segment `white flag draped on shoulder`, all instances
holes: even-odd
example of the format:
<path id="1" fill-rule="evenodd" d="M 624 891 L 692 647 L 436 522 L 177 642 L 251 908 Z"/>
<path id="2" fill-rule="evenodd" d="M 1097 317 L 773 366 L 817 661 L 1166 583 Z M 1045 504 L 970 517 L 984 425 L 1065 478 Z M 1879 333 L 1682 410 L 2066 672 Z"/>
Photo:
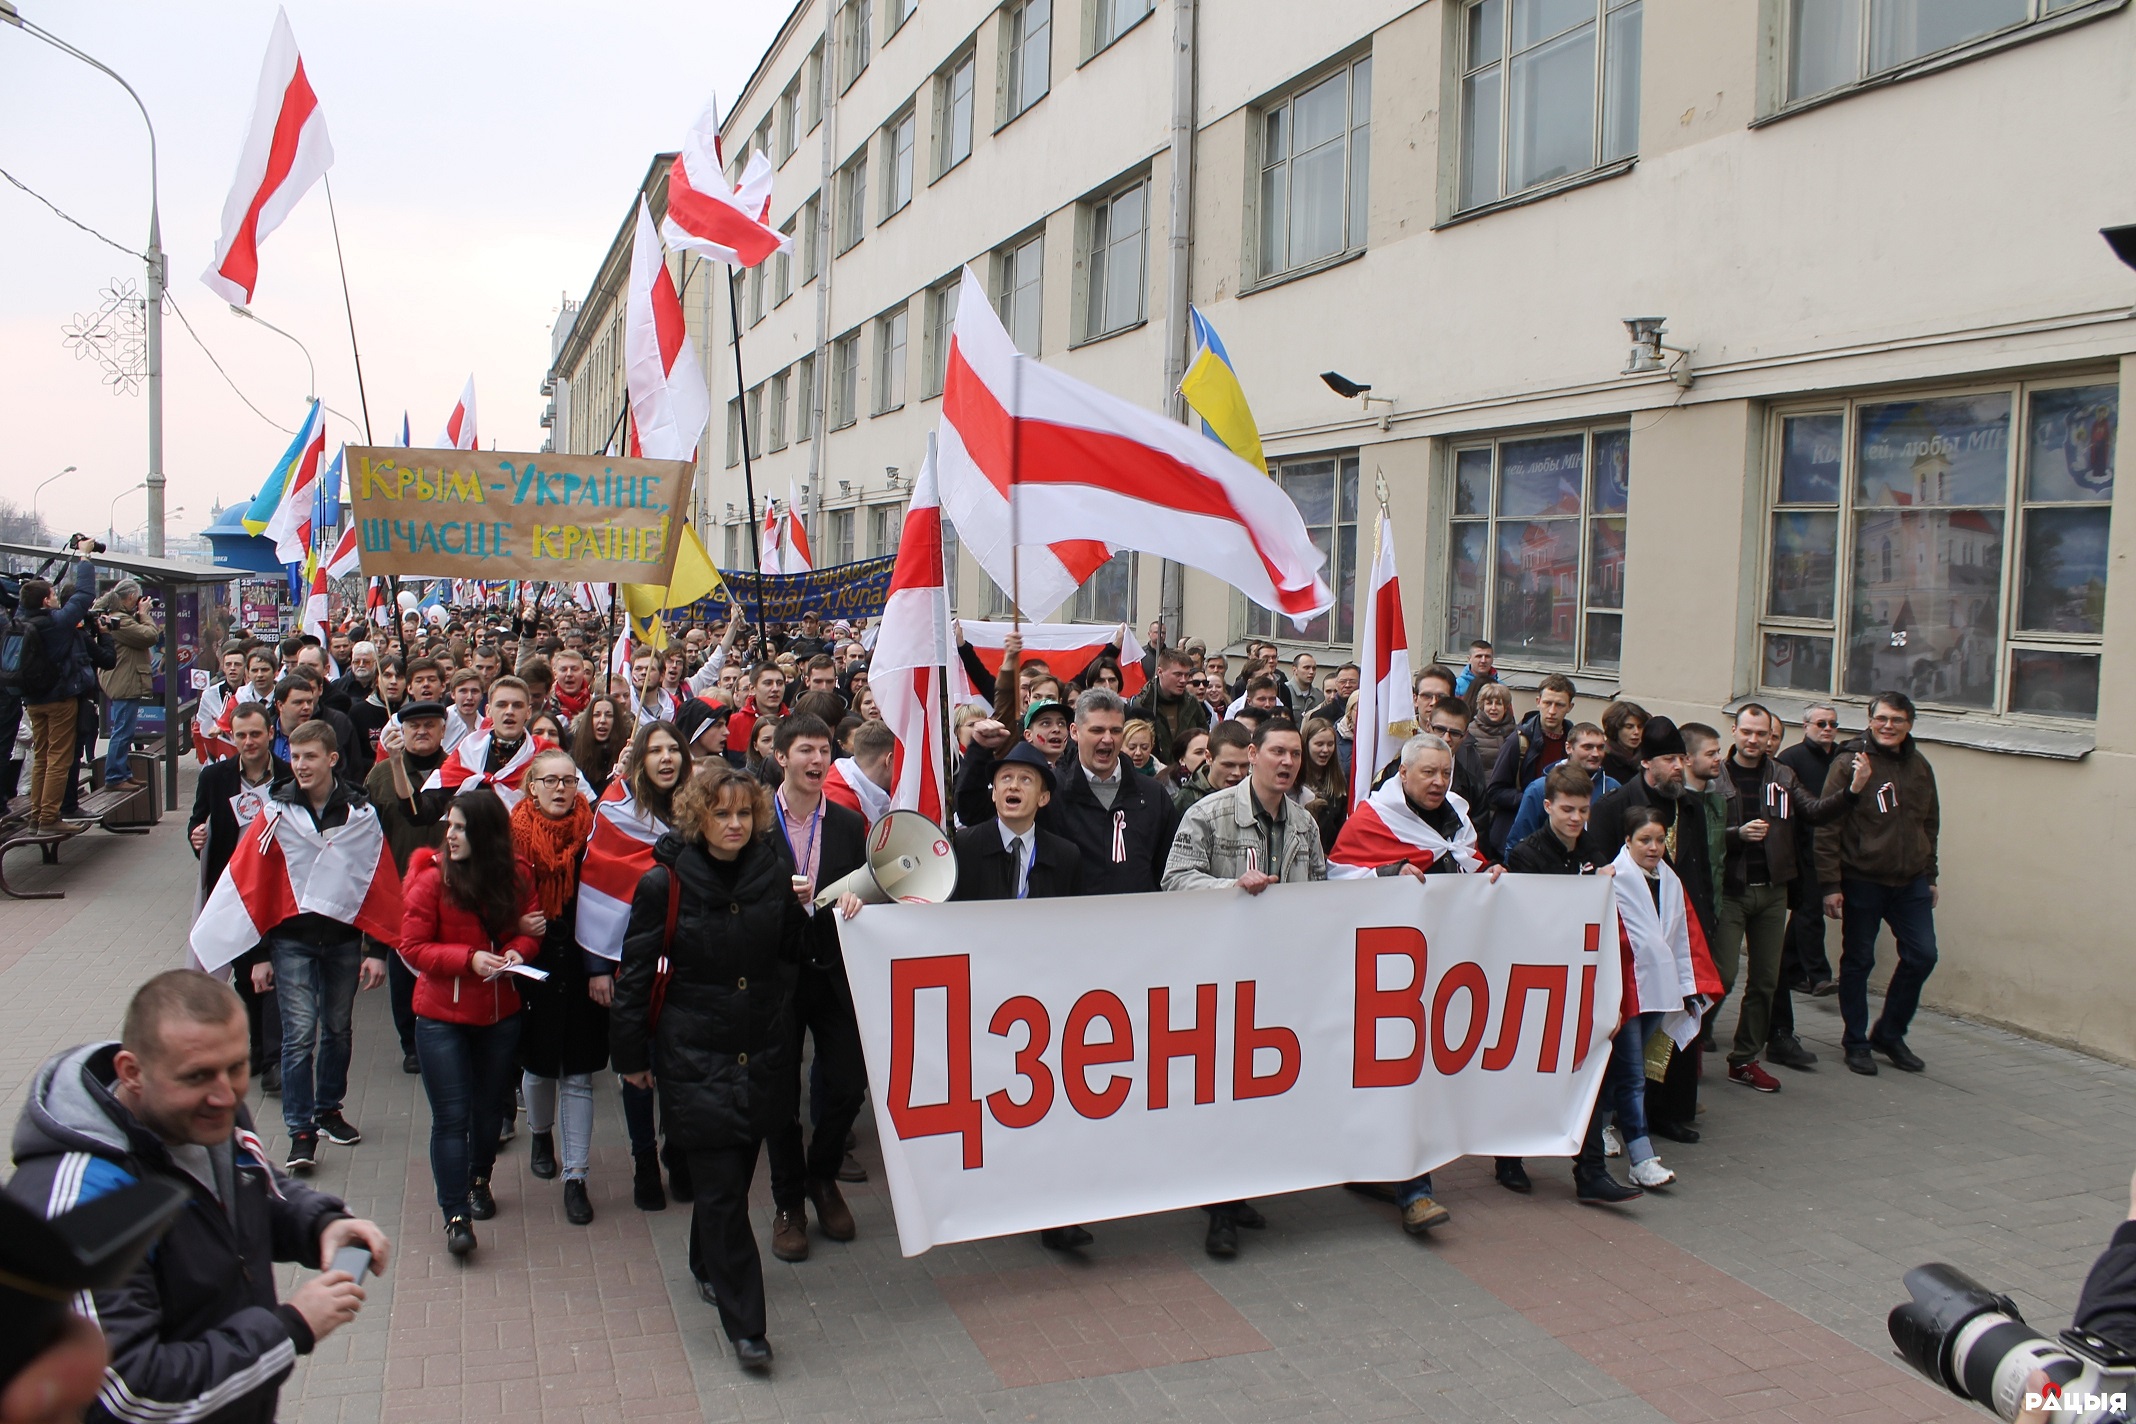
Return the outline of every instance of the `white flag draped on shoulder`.
<path id="1" fill-rule="evenodd" d="M 201 280 L 227 302 L 242 306 L 249 305 L 259 277 L 259 244 L 282 223 L 312 184 L 322 178 L 335 159 L 331 142 L 286 14 L 279 7 L 256 90 L 255 103 L 230 192 L 225 201 L 213 261 Z"/>
<path id="2" fill-rule="evenodd" d="M 1278 485 L 1226 448 L 1196 431 L 1023 356 L 1004 330 L 974 272 L 965 268 L 945 377 L 939 460 L 943 503 L 964 542 L 998 583 L 1008 586 L 1010 543 L 1021 543 L 1018 601 L 1034 613 L 1057 605 L 1116 548 L 1131 548 L 1198 568 L 1236 587 L 1258 605 L 1290 617 L 1298 627 L 1333 604 L 1335 595 L 1322 576 L 1327 556 L 1313 544 L 1299 511 Z M 1087 546 L 1064 559 L 1061 545 Z"/>

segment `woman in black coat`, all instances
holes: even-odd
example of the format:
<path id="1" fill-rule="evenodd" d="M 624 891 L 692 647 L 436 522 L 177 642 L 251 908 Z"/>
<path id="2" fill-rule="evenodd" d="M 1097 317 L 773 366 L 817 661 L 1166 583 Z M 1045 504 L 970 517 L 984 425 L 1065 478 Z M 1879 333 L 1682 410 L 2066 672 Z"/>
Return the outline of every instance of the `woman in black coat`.
<path id="1" fill-rule="evenodd" d="M 760 1147 L 769 1134 L 796 1114 L 791 1005 L 807 918 L 784 862 L 767 839 L 776 821 L 770 791 L 746 772 L 714 761 L 699 768 L 676 793 L 671 833 L 661 838 L 633 899 L 610 1015 L 612 1065 L 625 1080 L 642 1087 L 656 1083 L 668 1144 L 686 1155 L 695 1186 L 690 1261 L 701 1295 L 716 1306 L 742 1367 L 762 1370 L 770 1364 L 761 1263 L 748 1211 L 748 1194 Z M 670 969 L 656 1027 L 650 1022 L 659 963 L 665 953 Z M 678 887 L 672 938 L 668 932 L 671 885 Z"/>

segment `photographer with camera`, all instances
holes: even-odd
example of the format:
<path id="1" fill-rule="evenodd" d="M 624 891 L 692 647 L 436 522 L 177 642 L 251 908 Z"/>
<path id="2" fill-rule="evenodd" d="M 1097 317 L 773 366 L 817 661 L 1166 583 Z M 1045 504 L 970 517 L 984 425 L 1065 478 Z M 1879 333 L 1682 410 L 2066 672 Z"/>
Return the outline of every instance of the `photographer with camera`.
<path id="1" fill-rule="evenodd" d="M 89 559 L 96 543 L 86 536 L 76 535 L 67 546 L 73 561 L 65 576 L 66 597 L 56 602 L 54 584 L 43 578 L 26 579 L 21 583 L 17 612 L 0 633 L 0 682 L 25 705 L 32 731 L 31 824 L 38 832 L 64 834 L 70 830 L 60 819 L 76 751 L 78 700 L 96 684 L 81 630 L 95 596 L 95 570 Z"/>
<path id="2" fill-rule="evenodd" d="M 361 1311 L 365 1291 L 348 1269 L 329 1269 L 347 1247 L 369 1254 L 350 1263 L 383 1273 L 390 1243 L 375 1224 L 351 1218 L 340 1200 L 285 1177 L 268 1161 L 244 1106 L 249 1060 L 245 1012 L 234 991 L 207 974 L 175 969 L 147 981 L 128 1006 L 121 1040 L 71 1049 L 47 1061 L 36 1074 L 13 1141 L 18 1171 L 6 1189 L 13 1198 L 51 1217 L 139 1180 L 159 1178 L 182 1186 L 193 1202 L 122 1285 L 90 1296 L 111 1357 L 91 1419 L 189 1421 L 193 1424 L 266 1424 L 275 1418 L 278 1390 L 296 1358 Z M 322 1270 L 284 1302 L 277 1302 L 270 1261 L 299 1261 Z"/>
<path id="3" fill-rule="evenodd" d="M 153 619 L 154 603 L 144 597 L 140 583 L 130 578 L 120 581 L 92 606 L 100 625 L 116 646 L 116 664 L 99 676 L 109 706 L 104 789 L 126 790 L 142 785 L 132 774 L 130 759 L 134 729 L 141 707 L 154 698 L 151 652 L 161 641 L 163 630 Z"/>

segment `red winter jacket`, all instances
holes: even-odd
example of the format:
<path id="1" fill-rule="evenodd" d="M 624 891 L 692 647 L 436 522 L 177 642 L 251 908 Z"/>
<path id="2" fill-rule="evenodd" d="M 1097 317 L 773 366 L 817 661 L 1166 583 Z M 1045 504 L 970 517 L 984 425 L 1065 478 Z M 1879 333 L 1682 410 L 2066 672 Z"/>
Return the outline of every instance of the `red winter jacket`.
<path id="1" fill-rule="evenodd" d="M 404 916 L 399 951 L 404 961 L 419 975 L 412 999 L 417 1016 L 434 1020 L 481 1026 L 492 1025 L 519 1011 L 521 1003 L 510 975 L 485 982 L 469 965 L 477 949 L 502 954 L 516 950 L 523 961 L 532 961 L 540 952 L 541 940 L 516 931 L 501 940 L 494 939 L 476 914 L 451 902 L 444 893 L 437 849 L 418 848 L 411 858 L 402 889 Z M 519 916 L 532 914 L 540 907 L 527 867 L 515 862 L 519 887 Z"/>

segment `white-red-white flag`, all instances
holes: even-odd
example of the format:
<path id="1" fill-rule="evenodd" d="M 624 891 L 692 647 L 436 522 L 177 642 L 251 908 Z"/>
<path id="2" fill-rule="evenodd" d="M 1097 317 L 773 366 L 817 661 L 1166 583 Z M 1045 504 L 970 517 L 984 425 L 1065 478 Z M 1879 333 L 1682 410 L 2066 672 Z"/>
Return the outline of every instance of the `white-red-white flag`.
<path id="1" fill-rule="evenodd" d="M 1461 872 L 1474 873 L 1485 866 L 1465 800 L 1450 792 L 1445 803 L 1456 811 L 1457 823 L 1452 838 L 1443 835 L 1411 808 L 1399 777 L 1393 777 L 1356 806 L 1327 852 L 1329 877 L 1335 879 L 1369 877 L 1388 866 L 1413 865 L 1421 872 L 1429 871 L 1440 858 L 1449 859 Z"/>
<path id="2" fill-rule="evenodd" d="M 737 187 L 727 183 L 715 99 L 709 102 L 690 131 L 670 169 L 667 206 L 660 233 L 673 248 L 742 267 L 754 267 L 778 251 L 792 251 L 793 238 L 780 233 L 768 224 L 773 168 L 764 153 L 753 154 Z"/>
<path id="3" fill-rule="evenodd" d="M 625 370 L 631 416 L 631 455 L 657 459 L 692 460 L 712 409 L 706 382 L 687 332 L 684 315 L 661 241 L 654 227 L 647 202 L 641 197 L 634 240 L 624 331 Z"/>
<path id="4" fill-rule="evenodd" d="M 374 576 L 368 580 L 366 595 L 367 622 L 383 627 L 390 626 L 392 622 L 392 607 L 389 584 L 384 577 Z"/>
<path id="5" fill-rule="evenodd" d="M 1005 658 L 1005 639 L 1013 632 L 1020 632 L 1024 660 L 1041 659 L 1055 676 L 1064 680 L 1081 680 L 1093 662 L 1123 635 L 1120 626 L 1041 623 L 1012 624 L 1008 622 L 963 620 L 960 626 L 966 640 L 982 664 L 997 675 Z M 1124 698 L 1139 695 L 1148 680 L 1142 663 L 1146 651 L 1129 627 L 1117 654 Z"/>
<path id="6" fill-rule="evenodd" d="M 916 811 L 942 827 L 949 825 L 948 777 L 941 732 L 945 704 L 963 700 L 972 693 L 951 643 L 945 583 L 941 510 L 938 494 L 936 442 L 930 438 L 899 540 L 898 553 L 870 665 L 870 681 L 883 719 L 896 737 L 889 807 Z"/>
<path id="7" fill-rule="evenodd" d="M 356 525 L 352 523 L 344 530 L 324 567 L 325 574 L 334 578 L 343 577 L 358 572 L 360 567 L 360 549 Z"/>
<path id="8" fill-rule="evenodd" d="M 670 827 L 634 800 L 626 777 L 614 779 L 595 805 L 595 819 L 582 867 L 574 927 L 580 947 L 608 961 L 620 961 L 632 901 L 638 881 L 653 868 L 653 846 Z"/>
<path id="9" fill-rule="evenodd" d="M 326 651 L 330 642 L 327 625 L 329 610 L 328 575 L 325 565 L 314 564 L 300 626 L 302 632 L 318 638 L 325 653 L 330 676 L 339 676 L 330 651 Z"/>
<path id="10" fill-rule="evenodd" d="M 231 859 L 192 928 L 189 945 L 195 962 L 208 971 L 218 970 L 255 947 L 269 930 L 301 913 L 314 913 L 356 928 L 390 944 L 397 943 L 403 917 L 399 877 L 375 809 L 366 803 L 352 806 L 344 825 L 324 830 L 314 829 L 309 814 L 272 800 L 243 830 Z"/>
<path id="11" fill-rule="evenodd" d="M 427 791 L 445 789 L 457 794 L 485 787 L 497 794 L 508 810 L 525 795 L 525 778 L 536 755 L 556 745 L 545 737 L 527 735 L 513 756 L 494 772 L 483 770 L 489 754 L 492 734 L 485 719 L 482 730 L 463 735 L 421 788 Z"/>
<path id="12" fill-rule="evenodd" d="M 1355 710 L 1351 805 L 1365 805 L 1376 773 L 1414 731 L 1410 660 L 1390 522 L 1383 506 L 1376 519 L 1374 556 L 1369 579 L 1356 586 L 1355 624 L 1360 681 Z"/>
<path id="13" fill-rule="evenodd" d="M 806 529 L 801 513 L 797 486 L 790 480 L 790 490 L 779 531 L 779 572 L 790 575 L 811 572 L 815 567 Z"/>
<path id="14" fill-rule="evenodd" d="M 310 186 L 324 175 L 334 160 L 332 145 L 285 12 L 278 8 L 255 96 L 255 104 L 230 193 L 226 199 L 212 264 L 201 279 L 219 296 L 233 304 L 248 306 L 258 279 L 258 245 L 282 223 Z"/>
<path id="15" fill-rule="evenodd" d="M 438 438 L 433 443 L 433 448 L 468 450 L 478 449 L 478 443 L 474 377 L 470 374 L 458 402 L 447 419 Z"/>
<path id="16" fill-rule="evenodd" d="M 780 541 L 781 522 L 774 499 L 767 496 L 764 515 L 759 532 L 760 541 L 758 565 L 758 571 L 765 574 L 777 574 L 782 572 Z"/>
<path id="17" fill-rule="evenodd" d="M 1021 542 L 1019 602 L 1032 612 L 1056 606 L 1111 553 L 1108 544 L 1154 554 L 1208 572 L 1300 626 L 1332 605 L 1335 595 L 1321 575 L 1327 556 L 1313 544 L 1299 511 L 1280 487 L 1225 447 L 1189 428 L 1021 355 L 1003 328 L 973 271 L 965 269 L 943 393 L 940 462 L 942 502 L 965 544 L 999 585 L 1009 586 L 1011 541 Z M 1017 507 L 1013 533 L 1009 509 L 1012 486 Z"/>

